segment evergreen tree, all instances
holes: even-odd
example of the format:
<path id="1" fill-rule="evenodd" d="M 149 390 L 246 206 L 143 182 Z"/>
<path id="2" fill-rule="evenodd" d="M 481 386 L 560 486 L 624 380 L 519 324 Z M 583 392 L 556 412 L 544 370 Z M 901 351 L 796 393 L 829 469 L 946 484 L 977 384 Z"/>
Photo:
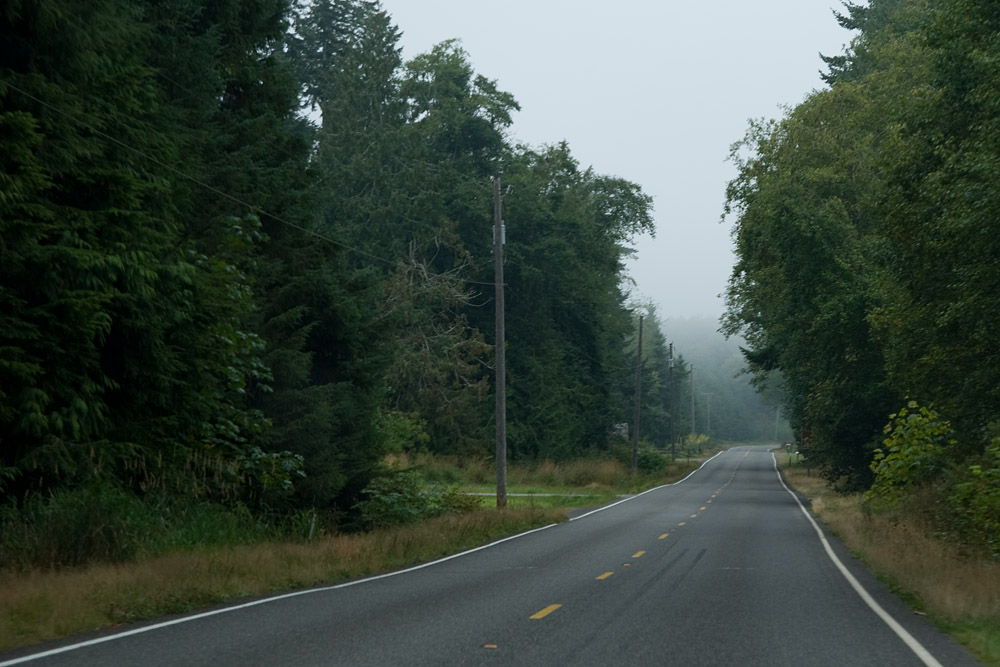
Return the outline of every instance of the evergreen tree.
<path id="1" fill-rule="evenodd" d="M 246 437 L 263 425 L 241 396 L 250 375 L 260 372 L 258 340 L 244 330 L 251 299 L 242 270 L 250 268 L 256 222 L 244 206 L 215 216 L 210 231 L 195 224 L 193 199 L 204 154 L 192 150 L 202 138 L 184 122 L 190 116 L 174 104 L 169 87 L 177 88 L 160 60 L 167 37 L 157 29 L 164 17 L 148 7 L 111 2 L 24 4 L 4 15 L 3 118 L 18 133 L 6 172 L 32 176 L 13 187 L 2 218 L 5 228 L 3 300 L 11 306 L 5 329 L 5 393 L 17 397 L 5 413 L 4 462 L 10 469 L 33 471 L 21 481 L 26 485 L 106 474 L 146 485 L 181 475 L 182 466 L 150 472 L 152 462 L 183 461 L 215 449 L 232 462 L 245 456 Z"/>
<path id="2" fill-rule="evenodd" d="M 635 232 L 651 230 L 651 200 L 633 183 L 580 170 L 565 144 L 537 152 L 525 150 L 514 157 L 504 176 L 513 189 L 503 202 L 507 229 L 507 333 L 509 341 L 509 441 L 513 456 L 567 458 L 593 447 L 605 447 L 615 424 L 623 421 L 621 398 L 617 391 L 625 366 L 624 341 L 631 327 L 620 284 L 628 241 Z"/>

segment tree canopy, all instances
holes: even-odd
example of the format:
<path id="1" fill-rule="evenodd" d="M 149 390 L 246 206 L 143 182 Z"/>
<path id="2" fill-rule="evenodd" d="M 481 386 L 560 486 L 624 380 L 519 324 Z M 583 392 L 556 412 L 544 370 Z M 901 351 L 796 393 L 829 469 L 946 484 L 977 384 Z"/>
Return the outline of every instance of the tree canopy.
<path id="1" fill-rule="evenodd" d="M 1000 363 L 992 339 L 997 326 L 997 154 L 1000 118 L 995 11 L 980 4 L 956 0 L 874 0 L 865 7 L 848 3 L 840 24 L 858 32 L 845 54 L 827 58 L 829 87 L 812 95 L 775 122 L 753 121 L 745 139 L 733 148 L 739 175 L 729 184 L 726 216 L 734 222 L 737 261 L 729 285 L 725 330 L 747 337 L 746 358 L 759 383 L 780 372 L 793 419 L 805 437 L 801 448 L 843 487 L 863 487 L 877 478 L 876 488 L 909 487 L 909 481 L 885 479 L 910 467 L 900 459 L 922 446 L 947 452 L 953 463 L 919 479 L 925 484 L 939 484 L 943 498 L 957 502 L 975 474 L 980 482 L 995 441 Z M 919 444 L 913 420 L 934 422 L 926 431 L 941 439 Z"/>
<path id="2" fill-rule="evenodd" d="M 610 448 L 616 425 L 628 421 L 628 347 L 636 329 L 623 286 L 624 260 L 636 235 L 653 232 L 651 199 L 633 182 L 580 166 L 566 143 L 533 148 L 514 145 L 507 135 L 518 102 L 496 82 L 475 71 L 462 44 L 452 39 L 403 63 L 397 26 L 377 2 L 362 0 L 291 0 L 138 2 L 65 0 L 41 3 L 14 0 L 0 14 L 0 129 L 3 139 L 0 207 L 0 498 L 14 505 L 64 489 L 106 484 L 135 494 L 174 493 L 271 510 L 316 508 L 333 520 L 350 510 L 388 452 L 406 450 L 484 457 L 492 451 L 492 176 L 503 175 L 507 227 L 510 445 L 513 457 L 569 457 Z M 662 357 L 663 340 L 648 349 Z"/>

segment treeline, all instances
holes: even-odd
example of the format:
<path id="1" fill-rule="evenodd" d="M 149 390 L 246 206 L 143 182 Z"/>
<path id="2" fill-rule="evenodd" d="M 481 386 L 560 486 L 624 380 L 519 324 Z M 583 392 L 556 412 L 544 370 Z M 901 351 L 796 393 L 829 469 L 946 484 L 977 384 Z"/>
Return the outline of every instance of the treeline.
<path id="1" fill-rule="evenodd" d="M 178 0 L 167 2 L 108 0 L 12 0 L 0 15 L 0 498 L 8 511 L 67 490 L 103 486 L 138 495 L 161 494 L 195 497 L 265 509 L 315 508 L 332 516 L 350 510 L 387 452 L 405 450 L 488 457 L 493 449 L 493 340 L 492 177 L 501 173 L 505 192 L 509 445 L 512 458 L 564 458 L 609 448 L 616 425 L 630 420 L 636 322 L 620 285 L 633 236 L 653 232 L 651 200 L 636 184 L 581 168 L 564 143 L 538 149 L 513 145 L 507 134 L 516 100 L 476 71 L 458 42 L 446 42 L 404 64 L 396 25 L 377 2 L 358 0 Z"/>
<path id="2" fill-rule="evenodd" d="M 732 154 L 740 173 L 729 185 L 726 213 L 734 220 L 738 258 L 728 290 L 727 330 L 747 337 L 747 359 L 760 380 L 781 373 L 795 429 L 803 434 L 802 450 L 844 488 L 865 488 L 875 482 L 874 498 L 907 497 L 911 490 L 933 488 L 941 531 L 996 545 L 1000 542 L 1000 442 L 996 423 L 1000 393 L 1000 350 L 995 343 L 1000 317 L 1000 228 L 997 223 L 1000 195 L 1000 82 L 996 65 L 1000 50 L 1000 18 L 992 4 L 958 0 L 872 0 L 867 7 L 848 3 L 840 25 L 857 32 L 845 54 L 825 58 L 829 88 L 815 92 L 777 122 L 755 122 Z"/>
<path id="3" fill-rule="evenodd" d="M 792 437 L 782 404 L 784 398 L 780 382 L 772 382 L 761 391 L 752 384 L 741 349 L 745 343 L 738 337 L 727 338 L 720 333 L 718 318 L 702 316 L 671 319 L 663 325 L 676 349 L 692 367 L 694 375 L 694 396 L 695 432 L 706 434 L 717 440 L 735 442 L 790 441 Z M 691 404 L 690 383 L 684 387 L 684 395 L 677 409 L 686 413 L 685 424 L 690 421 Z M 689 374 L 684 381 L 691 382 Z"/>
<path id="4" fill-rule="evenodd" d="M 642 439 L 655 448 L 667 450 L 673 442 L 675 453 L 680 445 L 685 452 L 696 451 L 704 444 L 706 436 L 717 442 L 788 441 L 793 437 L 781 406 L 783 394 L 780 382 L 759 390 L 751 384 L 738 338 L 725 338 L 720 332 L 718 319 L 706 317 L 661 319 L 654 304 L 648 303 L 636 309 L 647 313 L 644 324 L 640 431 Z M 621 391 L 627 398 L 627 416 L 634 410 L 635 372 L 622 383 Z M 634 337 L 628 344 L 629 363 L 634 364 L 637 341 Z M 700 445 L 692 445 L 691 435 L 701 438 Z"/>
<path id="5" fill-rule="evenodd" d="M 619 428 L 623 436 L 628 430 L 629 438 L 634 437 L 634 431 L 624 428 L 634 421 L 637 379 L 641 389 L 639 393 L 640 405 L 639 434 L 642 446 L 677 454 L 692 434 L 688 405 L 690 400 L 690 369 L 683 355 L 671 345 L 667 337 L 666 325 L 658 315 L 656 305 L 650 302 L 635 305 L 633 320 L 636 334 L 640 327 L 639 316 L 642 315 L 642 362 L 637 369 L 638 335 L 632 336 L 627 345 L 627 371 L 622 375 L 620 391 L 626 398 L 627 412 Z"/>

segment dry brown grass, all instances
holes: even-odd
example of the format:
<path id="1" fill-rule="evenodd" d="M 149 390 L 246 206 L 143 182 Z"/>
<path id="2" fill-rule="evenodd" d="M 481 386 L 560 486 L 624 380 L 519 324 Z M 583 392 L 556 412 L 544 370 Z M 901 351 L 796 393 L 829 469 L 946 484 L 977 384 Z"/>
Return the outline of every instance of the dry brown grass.
<path id="1" fill-rule="evenodd" d="M 620 486 L 631 474 L 625 465 L 613 460 L 579 460 L 560 462 L 544 460 L 536 464 L 526 465 L 522 464 L 511 466 L 508 472 L 508 476 L 512 484 L 532 484 L 581 489 L 586 488 L 612 490 Z"/>
<path id="2" fill-rule="evenodd" d="M 532 510 L 478 511 L 442 517 L 422 523 L 364 534 L 327 536 L 306 544 L 272 543 L 176 553 L 121 566 L 99 565 L 64 571 L 0 573 L 0 651 L 106 626 L 196 609 L 227 600 L 343 581 L 427 561 L 536 526 L 563 520 L 563 513 Z"/>
<path id="3" fill-rule="evenodd" d="M 920 519 L 900 513 L 883 514 L 866 511 L 860 495 L 843 496 L 831 491 L 821 478 L 808 476 L 801 467 L 782 467 L 788 483 L 811 500 L 813 512 L 856 554 L 921 612 L 952 633 L 988 664 L 1000 664 L 1000 565 L 987 559 L 967 556 L 956 546 L 935 537 L 928 525 Z"/>

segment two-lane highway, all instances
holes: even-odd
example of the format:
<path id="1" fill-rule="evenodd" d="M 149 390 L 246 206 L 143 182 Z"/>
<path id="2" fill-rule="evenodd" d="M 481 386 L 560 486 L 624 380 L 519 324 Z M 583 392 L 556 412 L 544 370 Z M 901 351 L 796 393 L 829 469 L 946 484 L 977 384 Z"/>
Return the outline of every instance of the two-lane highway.
<path id="1" fill-rule="evenodd" d="M 0 657 L 0 667 L 24 662 L 36 665 L 209 665 L 216 667 L 259 665 L 564 665 L 605 667 L 611 665 L 975 665 L 963 650 L 890 595 L 832 539 L 822 533 L 779 479 L 772 454 L 764 447 L 739 447 L 715 456 L 683 482 L 653 490 L 565 523 L 534 531 L 419 568 L 350 584 L 302 592 L 135 628 L 125 633 L 78 640 Z"/>

